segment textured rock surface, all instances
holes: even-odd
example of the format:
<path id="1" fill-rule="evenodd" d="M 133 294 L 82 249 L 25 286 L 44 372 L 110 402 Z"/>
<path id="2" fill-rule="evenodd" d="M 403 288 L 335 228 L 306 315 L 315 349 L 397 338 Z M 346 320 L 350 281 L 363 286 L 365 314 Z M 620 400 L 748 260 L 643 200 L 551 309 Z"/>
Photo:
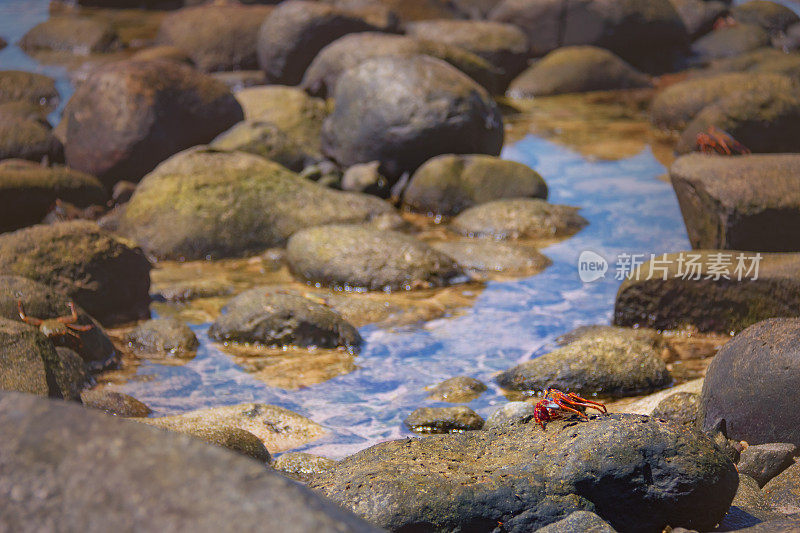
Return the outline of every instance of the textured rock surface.
<path id="1" fill-rule="evenodd" d="M 428 399 L 439 401 L 444 401 L 454 403 L 466 403 L 480 396 L 487 388 L 485 384 L 479 380 L 466 376 L 460 376 L 448 379 L 434 386 L 428 388 L 429 392 Z"/>
<path id="2" fill-rule="evenodd" d="M 446 433 L 478 430 L 483 427 L 484 421 L 476 412 L 466 406 L 455 406 L 438 408 L 426 407 L 418 408 L 409 415 L 404 421 L 407 427 L 416 433 Z"/>
<path id="3" fill-rule="evenodd" d="M 738 24 L 733 26 L 720 28 L 702 37 L 693 43 L 692 51 L 699 62 L 707 62 L 718 59 L 732 57 L 755 50 L 769 44 L 769 34 L 763 29 L 755 25 L 745 24 Z"/>
<path id="4" fill-rule="evenodd" d="M 64 369 L 52 343 L 34 327 L 0 317 L 0 390 L 23 392 L 43 396 L 64 397 L 64 393 L 71 387 L 59 377 L 64 376 Z"/>
<path id="5" fill-rule="evenodd" d="M 148 406 L 136 399 L 126 394 L 108 390 L 102 389 L 98 390 L 86 390 L 81 392 L 80 397 L 82 404 L 86 407 L 92 408 L 104 411 L 109 414 L 121 417 L 147 417 L 152 411 Z"/>
<path id="6" fill-rule="evenodd" d="M 500 273 L 511 275 L 532 275 L 541 272 L 552 263 L 550 259 L 532 248 L 520 246 L 515 243 L 509 243 L 486 240 L 465 239 L 457 241 L 443 241 L 430 243 L 433 248 L 447 255 L 467 271 L 481 275 Z"/>
<path id="7" fill-rule="evenodd" d="M 791 514 L 800 513 L 800 463 L 796 463 L 768 482 L 763 488 L 763 493 L 771 507 L 776 511 L 785 514 Z"/>
<path id="8" fill-rule="evenodd" d="M 771 510 L 769 505 L 757 482 L 750 476 L 740 473 L 740 480 L 738 489 L 731 507 L 715 531 L 737 531 L 773 520 L 781 518 L 781 515 Z"/>
<path id="9" fill-rule="evenodd" d="M 697 421 L 700 402 L 700 395 L 696 393 L 686 392 L 677 392 L 667 397 L 659 403 L 653 411 L 652 416 L 669 420 L 688 426 L 695 426 Z"/>
<path id="10" fill-rule="evenodd" d="M 588 511 L 577 511 L 570 514 L 565 518 L 537 530 L 537 533 L 615 533 L 615 530 L 606 522 L 596 514 Z"/>
<path id="11" fill-rule="evenodd" d="M 793 458 L 797 453 L 798 449 L 796 445 L 789 443 L 766 443 L 768 444 L 752 445 L 743 450 L 737 466 L 741 473 L 749 475 L 762 487 L 770 480 L 795 463 Z"/>
<path id="12" fill-rule="evenodd" d="M 521 401 L 512 401 L 504 405 L 495 411 L 485 422 L 484 429 L 493 429 L 503 424 L 515 422 L 526 423 L 533 418 L 534 410 L 534 403 Z"/>
<path id="13" fill-rule="evenodd" d="M 55 136 L 50 127 L 39 120 L 33 120 L 21 118 L 11 118 L 0 122 L 0 160 L 11 159 L 19 159 L 37 162 L 63 162 L 64 158 L 62 144 Z"/>
<path id="14" fill-rule="evenodd" d="M 199 342 L 193 331 L 183 322 L 175 318 L 158 318 L 141 323 L 128 334 L 126 339 L 135 352 L 145 354 L 187 356 L 191 357 L 199 346 Z"/>
<path id="15" fill-rule="evenodd" d="M 578 208 L 567 206 L 550 204 L 540 199 L 502 199 L 481 204 L 465 210 L 453 219 L 450 226 L 455 232 L 471 237 L 486 237 L 495 239 L 546 238 L 559 238 L 566 237 L 575 233 L 585 226 L 588 222 L 578 214 Z"/>
<path id="16" fill-rule="evenodd" d="M 329 458 L 302 452 L 286 452 L 274 461 L 271 466 L 276 470 L 290 477 L 303 481 L 308 481 L 316 475 L 330 468 L 335 465 L 337 461 Z"/>

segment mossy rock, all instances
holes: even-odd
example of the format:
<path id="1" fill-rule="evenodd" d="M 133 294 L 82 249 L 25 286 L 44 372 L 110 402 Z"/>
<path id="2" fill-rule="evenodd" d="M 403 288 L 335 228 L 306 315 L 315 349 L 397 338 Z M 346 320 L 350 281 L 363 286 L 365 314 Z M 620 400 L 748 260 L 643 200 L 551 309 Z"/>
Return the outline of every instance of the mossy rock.
<path id="1" fill-rule="evenodd" d="M 0 232 L 14 230 L 41 222 L 58 198 L 77 207 L 87 207 L 91 205 L 103 205 L 107 200 L 107 194 L 101 183 L 95 177 L 64 167 L 47 167 L 21 160 L 7 160 L 0 163 Z"/>
<path id="2" fill-rule="evenodd" d="M 126 339 L 135 352 L 140 354 L 169 355 L 180 357 L 192 357 L 199 346 L 199 342 L 193 331 L 183 322 L 175 318 L 158 318 L 141 323 L 127 335 Z"/>
<path id="3" fill-rule="evenodd" d="M 304 179 L 280 165 L 258 156 L 239 152 L 225 152 L 204 147 L 197 147 L 176 155 L 165 162 L 143 180 L 121 215 L 118 231 L 138 242 L 149 254 L 166 259 L 196 259 L 211 257 L 239 256 L 271 247 L 282 246 L 293 233 L 307 227 L 336 222 L 366 222 L 386 216 L 400 218 L 389 204 L 371 196 L 335 191 Z"/>
<path id="4" fill-rule="evenodd" d="M 489 202 L 472 207 L 464 211 L 452 220 L 450 226 L 457 233 L 471 237 L 485 237 L 497 239 L 542 238 L 558 238 L 570 236 L 589 223 L 578 214 L 578 208 L 567 206 L 550 204 L 540 199 L 503 199 Z"/>
<path id="5" fill-rule="evenodd" d="M 42 50 L 50 50 L 67 52 L 81 55 L 110 52 L 120 47 L 119 37 L 111 24 L 96 18 L 83 18 L 71 16 L 54 16 L 32 28 L 22 37 L 19 43 L 20 48 L 28 52 L 34 52 Z"/>
<path id="6" fill-rule="evenodd" d="M 0 103 L 22 101 L 52 109 L 58 104 L 59 98 L 54 79 L 44 75 L 30 72 L 9 70 L 0 72 Z"/>
<path id="7" fill-rule="evenodd" d="M 276 162 L 295 172 L 300 172 L 305 168 L 318 162 L 322 159 L 318 141 L 316 146 L 304 146 L 294 139 L 278 126 L 271 122 L 260 120 L 246 120 L 239 123 L 213 140 L 209 146 L 216 149 L 228 151 L 240 151 L 255 154 Z"/>
<path id="8" fill-rule="evenodd" d="M 62 144 L 55 136 L 50 127 L 37 120 L 17 118 L 0 123 L 0 160 L 9 159 L 20 159 L 38 162 L 54 162 L 58 163 L 64 161 L 64 149 Z"/>

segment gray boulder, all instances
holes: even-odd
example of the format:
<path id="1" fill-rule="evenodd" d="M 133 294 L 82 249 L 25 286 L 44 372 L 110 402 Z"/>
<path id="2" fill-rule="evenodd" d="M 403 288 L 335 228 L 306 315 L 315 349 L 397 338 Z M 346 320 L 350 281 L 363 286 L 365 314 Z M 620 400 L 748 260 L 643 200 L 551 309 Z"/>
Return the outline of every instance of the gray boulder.
<path id="1" fill-rule="evenodd" d="M 768 482 L 763 488 L 763 493 L 772 509 L 783 514 L 795 514 L 800 513 L 800 463 L 796 463 Z"/>
<path id="2" fill-rule="evenodd" d="M 179 357 L 192 356 L 199 346 L 199 342 L 193 331 L 183 322 L 175 318 L 159 318 L 146 321 L 138 325 L 126 336 L 126 340 L 134 351 L 140 354 L 169 355 L 174 355 Z"/>
<path id="3" fill-rule="evenodd" d="M 540 199 L 515 198 L 491 201 L 469 208 L 462 212 L 451 221 L 450 227 L 454 232 L 471 237 L 484 237 L 496 239 L 520 239 L 524 238 L 537 239 L 560 238 L 568 237 L 583 228 L 588 222 L 578 214 L 578 208 L 567 206 L 550 204 Z"/>

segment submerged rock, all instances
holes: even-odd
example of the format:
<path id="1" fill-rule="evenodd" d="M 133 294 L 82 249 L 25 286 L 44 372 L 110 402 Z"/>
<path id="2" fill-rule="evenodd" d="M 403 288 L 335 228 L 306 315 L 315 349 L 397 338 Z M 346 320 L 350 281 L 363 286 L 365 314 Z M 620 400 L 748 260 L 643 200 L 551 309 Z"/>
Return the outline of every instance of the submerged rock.
<path id="1" fill-rule="evenodd" d="M 199 342 L 193 331 L 183 322 L 174 318 L 159 318 L 150 320 L 140 324 L 127 335 L 126 339 L 135 352 L 142 354 L 151 354 L 174 355 L 179 357 L 192 356 L 199 346 Z"/>
<path id="2" fill-rule="evenodd" d="M 84 221 L 71 221 L 44 226 L 39 225 L 0 235 L 0 271 L 33 279 L 62 292 L 100 322 L 107 325 L 149 317 L 149 290 L 151 265 L 141 250 L 128 241 L 122 240 L 99 228 L 95 223 Z"/>
<path id="3" fill-rule="evenodd" d="M 397 232 L 376 230 L 362 226 L 340 225 L 317 226 L 297 232 L 289 240 L 287 247 L 287 261 L 292 272 L 302 279 L 336 288 L 362 288 L 370 290 L 405 290 L 442 286 L 467 279 L 462 270 L 453 260 L 424 243 L 410 236 Z"/>
<path id="4" fill-rule="evenodd" d="M 483 419 L 473 410 L 463 406 L 437 408 L 425 407 L 419 408 L 412 412 L 404 421 L 407 427 L 412 431 L 419 433 L 449 433 L 482 429 L 484 423 Z"/>
<path id="5" fill-rule="evenodd" d="M 454 403 L 466 403 L 480 396 L 487 388 L 485 384 L 479 380 L 466 376 L 458 376 L 446 380 L 432 387 L 428 388 L 429 392 L 428 399 L 432 400 L 449 402 Z"/>
<path id="6" fill-rule="evenodd" d="M 362 340 L 356 329 L 331 308 L 299 295 L 284 293 L 265 286 L 249 290 L 237 296 L 226 307 L 226 312 L 215 321 L 209 330 L 209 336 L 217 341 L 229 342 L 257 343 L 276 346 L 290 346 L 331 348 L 342 347 L 355 350 Z"/>
<path id="7" fill-rule="evenodd" d="M 482 274 L 501 273 L 511 275 L 531 275 L 541 272 L 551 264 L 550 259 L 532 248 L 522 247 L 515 244 L 485 240 L 475 240 L 471 239 L 466 241 L 442 241 L 429 243 L 433 248 L 447 255 L 463 268 L 468 271 Z"/>
<path id="8" fill-rule="evenodd" d="M 104 389 L 98 390 L 85 390 L 81 392 L 80 397 L 82 404 L 86 407 L 101 410 L 113 415 L 123 417 L 147 417 L 152 411 L 147 405 L 133 397 L 126 394 Z"/>
<path id="9" fill-rule="evenodd" d="M 536 424 L 513 424 L 493 430 L 386 442 L 354 454 L 313 479 L 310 486 L 374 524 L 390 530 L 462 530 L 466 528 L 494 529 L 499 521 L 507 531 L 533 531 L 582 510 L 594 512 L 620 531 L 661 531 L 667 524 L 700 529 L 712 529 L 726 512 L 736 492 L 738 476 L 732 462 L 707 437 L 665 421 L 632 415 L 607 415 L 586 422 L 552 421 L 545 432 Z"/>
<path id="10" fill-rule="evenodd" d="M 794 230 L 800 223 L 800 155 L 781 154 L 777 155 L 747 155 L 739 157 L 721 157 L 692 154 L 678 159 L 670 169 L 670 178 L 680 205 L 692 248 L 742 250 L 774 252 L 800 252 L 800 235 Z"/>
<path id="11" fill-rule="evenodd" d="M 344 166 L 373 161 L 381 161 L 381 173 L 395 181 L 405 172 L 412 172 L 431 157 L 445 153 L 498 155 L 503 143 L 503 123 L 498 107 L 485 90 L 464 74 L 442 61 L 426 56 L 417 56 L 406 58 L 388 56 L 370 59 L 345 72 L 338 81 L 334 96 L 337 104 L 332 115 L 325 121 L 322 132 L 322 151 Z"/>
<path id="12" fill-rule="evenodd" d="M 457 233 L 471 237 L 486 237 L 496 239 L 519 239 L 526 238 L 539 239 L 568 237 L 581 229 L 589 223 L 577 213 L 579 209 L 575 207 L 550 204 L 540 199 L 521 199 L 504 199 L 487 202 L 465 210 L 453 219 L 450 226 Z"/>
<path id="13" fill-rule="evenodd" d="M 47 530 L 59 527 L 68 530 L 143 530 L 176 531 L 226 530 L 234 524 L 243 530 L 256 530 L 264 527 L 266 517 L 280 516 L 281 530 L 293 533 L 313 531 L 320 533 L 372 532 L 376 529 L 254 461 L 181 435 L 175 435 L 60 402 L 49 402 L 27 395 L 0 393 L 0 447 L 3 451 L 3 475 L 0 481 L 0 512 L 4 524 L 13 530 Z M 74 441 L 80 446 L 64 446 Z M 41 487 L 49 487 L 45 497 Z"/>
<path id="14" fill-rule="evenodd" d="M 448 154 L 432 158 L 415 171 L 403 195 L 403 206 L 414 211 L 434 215 L 453 216 L 472 206 L 503 198 L 525 197 L 546 199 L 548 195 L 548 188 L 543 178 L 534 170 L 523 164 L 486 155 L 454 155 Z"/>
<path id="15" fill-rule="evenodd" d="M 737 465 L 739 472 L 752 477 L 761 488 L 770 480 L 794 464 L 794 457 L 798 451 L 798 447 L 791 443 L 766 443 L 768 444 L 750 445 L 741 452 L 740 460 Z"/>
<path id="16" fill-rule="evenodd" d="M 95 18 L 82 18 L 70 16 L 54 16 L 45 21 L 38 24 L 28 31 L 19 42 L 19 47 L 28 52 L 35 52 L 41 50 L 50 50 L 67 52 L 75 54 L 86 55 L 93 53 L 104 53 L 116 50 L 120 47 L 119 37 L 111 24 Z"/>
<path id="17" fill-rule="evenodd" d="M 590 46 L 576 46 L 561 48 L 550 53 L 535 63 L 511 82 L 506 94 L 513 98 L 528 98 L 561 94 L 616 90 L 650 87 L 651 83 L 649 77 L 640 72 L 623 60 L 606 49 Z"/>

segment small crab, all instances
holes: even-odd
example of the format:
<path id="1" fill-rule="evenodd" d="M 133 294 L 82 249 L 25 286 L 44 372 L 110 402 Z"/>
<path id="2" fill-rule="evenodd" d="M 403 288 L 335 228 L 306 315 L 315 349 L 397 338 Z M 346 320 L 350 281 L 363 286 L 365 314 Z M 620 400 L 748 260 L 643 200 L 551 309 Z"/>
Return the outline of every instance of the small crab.
<path id="1" fill-rule="evenodd" d="M 72 314 L 55 318 L 47 319 L 42 319 L 28 316 L 24 311 L 22 301 L 18 299 L 18 309 L 21 320 L 31 325 L 38 327 L 43 334 L 49 338 L 54 339 L 65 339 L 71 336 L 80 341 L 80 337 L 77 332 L 86 332 L 93 329 L 94 325 L 79 325 L 74 323 L 79 319 L 77 313 L 74 303 L 70 301 L 67 305 Z"/>
<path id="2" fill-rule="evenodd" d="M 696 137 L 697 149 L 704 154 L 735 155 L 749 154 L 751 151 L 739 142 L 734 139 L 731 135 L 711 125 L 706 131 L 698 133 Z"/>
<path id="3" fill-rule="evenodd" d="M 574 393 L 565 393 L 553 388 L 548 388 L 543 397 L 534 407 L 534 421 L 540 425 L 544 429 L 547 422 L 558 419 L 567 417 L 574 414 L 579 416 L 584 419 L 587 419 L 586 410 L 590 408 L 598 411 L 604 414 L 608 412 L 604 404 L 585 399 Z"/>

